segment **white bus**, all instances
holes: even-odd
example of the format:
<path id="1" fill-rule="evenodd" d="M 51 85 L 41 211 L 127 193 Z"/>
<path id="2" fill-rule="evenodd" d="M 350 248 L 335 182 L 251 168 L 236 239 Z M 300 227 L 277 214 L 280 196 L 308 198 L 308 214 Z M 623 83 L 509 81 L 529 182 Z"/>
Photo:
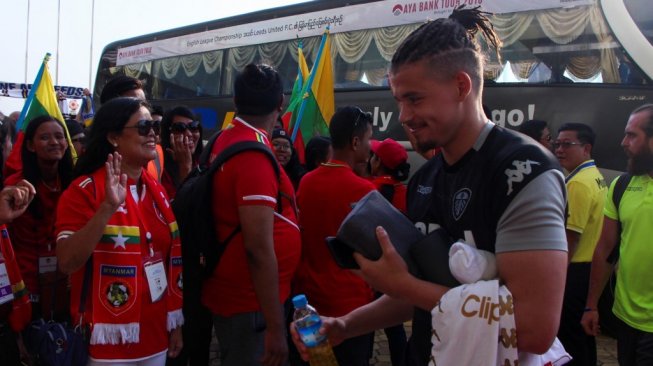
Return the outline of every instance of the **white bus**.
<path id="1" fill-rule="evenodd" d="M 391 137 L 401 141 L 407 140 L 397 120 L 398 110 L 387 85 L 387 71 L 391 57 L 402 40 L 413 30 L 427 20 L 447 16 L 458 4 L 477 5 L 494 14 L 491 19 L 504 44 L 501 64 L 492 52 L 487 52 L 484 102 L 492 111 L 490 118 L 499 125 L 514 128 L 529 119 L 547 120 L 553 132 L 564 122 L 582 122 L 593 126 L 598 135 L 594 155 L 598 165 L 607 170 L 624 171 L 626 159 L 619 146 L 629 112 L 639 105 L 653 102 L 653 9 L 648 0 L 439 0 L 420 1 L 404 0 L 324 0 L 267 10 L 118 41 L 107 46 L 101 58 L 94 91 L 96 99 L 109 77 L 123 73 L 141 79 L 151 102 L 168 108 L 180 104 L 189 106 L 200 116 L 205 129 L 211 131 L 221 127 L 227 112 L 233 111 L 232 88 L 234 76 L 249 62 L 264 62 L 275 66 L 284 77 L 286 93 L 290 92 L 297 73 L 297 46 L 300 39 L 310 67 L 317 52 L 320 36 L 328 24 L 333 35 L 331 55 L 333 60 L 336 105 L 356 104 L 374 114 L 374 138 Z"/>

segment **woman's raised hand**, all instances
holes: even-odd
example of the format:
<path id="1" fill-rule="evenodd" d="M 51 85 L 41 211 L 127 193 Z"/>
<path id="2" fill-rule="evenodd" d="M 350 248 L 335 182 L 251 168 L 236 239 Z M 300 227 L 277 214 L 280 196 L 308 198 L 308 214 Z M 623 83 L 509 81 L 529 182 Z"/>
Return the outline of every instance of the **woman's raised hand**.
<path id="1" fill-rule="evenodd" d="M 105 190 L 105 201 L 112 207 L 116 209 L 125 202 L 126 195 L 127 175 L 122 173 L 121 172 L 121 164 L 122 158 L 120 154 L 116 152 L 109 154 L 105 166 L 106 171 Z"/>

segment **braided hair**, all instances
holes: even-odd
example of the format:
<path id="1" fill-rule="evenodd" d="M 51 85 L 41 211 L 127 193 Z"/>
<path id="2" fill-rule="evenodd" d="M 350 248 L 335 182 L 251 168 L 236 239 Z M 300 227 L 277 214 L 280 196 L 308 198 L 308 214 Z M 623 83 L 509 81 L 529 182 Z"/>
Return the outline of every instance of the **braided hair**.
<path id="1" fill-rule="evenodd" d="M 391 72 L 396 73 L 401 66 L 428 59 L 431 69 L 438 71 L 443 78 L 451 78 L 461 69 L 469 74 L 476 90 L 482 85 L 484 59 L 479 45 L 475 39 L 476 34 L 480 31 L 488 43 L 492 45 L 498 54 L 501 42 L 488 17 L 489 13 L 481 11 L 478 6 L 473 8 L 466 8 L 464 4 L 454 9 L 449 18 L 441 18 L 424 24 L 414 31 L 404 40 L 395 53 L 391 62 Z"/>

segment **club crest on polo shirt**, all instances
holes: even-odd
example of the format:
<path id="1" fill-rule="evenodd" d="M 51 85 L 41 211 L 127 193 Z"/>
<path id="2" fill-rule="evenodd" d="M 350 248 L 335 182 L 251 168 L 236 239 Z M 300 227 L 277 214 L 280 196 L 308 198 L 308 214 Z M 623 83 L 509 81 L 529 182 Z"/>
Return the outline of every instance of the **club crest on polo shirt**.
<path id="1" fill-rule="evenodd" d="M 460 219 L 464 213 L 467 206 L 471 198 L 472 193 L 469 188 L 463 188 L 456 192 L 453 197 L 452 212 L 453 217 L 456 221 Z"/>
<path id="2" fill-rule="evenodd" d="M 525 175 L 529 175 L 532 171 L 532 165 L 540 165 L 542 163 L 530 160 L 522 161 L 515 160 L 511 163 L 515 166 L 515 169 L 506 169 L 505 173 L 508 178 L 507 179 L 508 190 L 506 195 L 510 195 L 513 190 L 513 183 L 519 183 L 523 181 Z"/>

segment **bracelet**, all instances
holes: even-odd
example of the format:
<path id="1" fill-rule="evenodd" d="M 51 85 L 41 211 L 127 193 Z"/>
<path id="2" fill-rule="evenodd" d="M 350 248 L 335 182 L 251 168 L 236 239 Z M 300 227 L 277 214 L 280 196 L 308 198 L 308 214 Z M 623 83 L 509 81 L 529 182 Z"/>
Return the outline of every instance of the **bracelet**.
<path id="1" fill-rule="evenodd" d="M 597 309 L 589 308 L 591 307 L 588 307 L 584 308 L 583 312 L 592 312 L 597 311 Z"/>

